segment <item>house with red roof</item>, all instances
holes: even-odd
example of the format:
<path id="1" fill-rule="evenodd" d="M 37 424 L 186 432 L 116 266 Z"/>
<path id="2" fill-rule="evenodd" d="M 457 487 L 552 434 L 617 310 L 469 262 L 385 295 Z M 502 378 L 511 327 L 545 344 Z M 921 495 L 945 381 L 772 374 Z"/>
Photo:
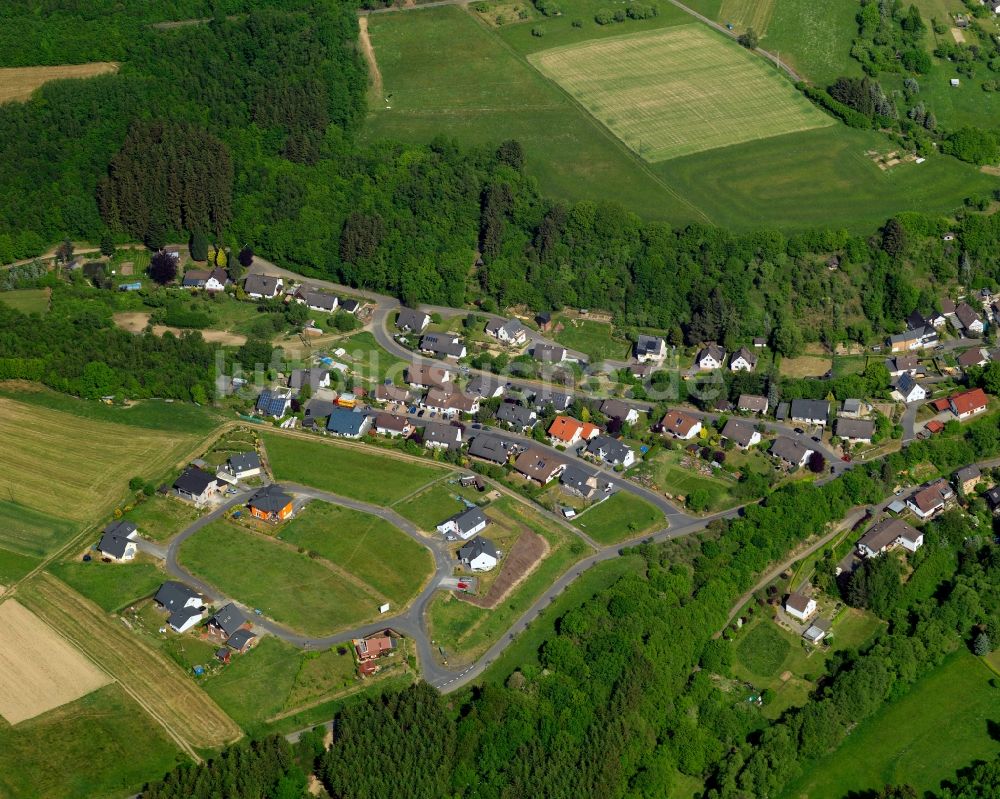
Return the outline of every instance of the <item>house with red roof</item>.
<path id="1" fill-rule="evenodd" d="M 548 430 L 549 437 L 553 444 L 569 447 L 583 441 L 588 441 L 600 433 L 600 429 L 595 425 L 577 420 L 569 416 L 559 415 L 555 419 Z"/>
<path id="2" fill-rule="evenodd" d="M 981 388 L 975 388 L 949 397 L 949 405 L 952 411 L 961 421 L 988 410 L 988 397 Z"/>

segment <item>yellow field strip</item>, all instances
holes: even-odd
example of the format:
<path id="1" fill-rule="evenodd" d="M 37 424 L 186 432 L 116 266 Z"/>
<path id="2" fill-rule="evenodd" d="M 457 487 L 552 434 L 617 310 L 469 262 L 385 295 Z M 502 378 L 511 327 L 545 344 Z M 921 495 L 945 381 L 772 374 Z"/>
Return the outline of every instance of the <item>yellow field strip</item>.
<path id="1" fill-rule="evenodd" d="M 97 75 L 117 72 L 120 64 L 113 62 L 94 62 L 85 64 L 67 65 L 0 68 L 0 103 L 28 99 L 35 89 L 52 80 L 89 78 Z"/>

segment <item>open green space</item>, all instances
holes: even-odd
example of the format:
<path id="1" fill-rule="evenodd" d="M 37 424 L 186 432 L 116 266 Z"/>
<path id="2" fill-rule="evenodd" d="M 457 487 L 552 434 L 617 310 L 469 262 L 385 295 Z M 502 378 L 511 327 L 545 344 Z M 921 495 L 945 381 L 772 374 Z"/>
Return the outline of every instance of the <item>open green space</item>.
<path id="1" fill-rule="evenodd" d="M 112 683 L 76 701 L 24 722 L 13 728 L 0 719 L 0 795 L 12 799 L 66 799 L 71 796 L 92 799 L 119 799 L 140 790 L 147 780 L 172 768 L 181 757 L 166 733 L 117 684 Z"/>
<path id="2" fill-rule="evenodd" d="M 802 76 L 817 85 L 826 86 L 842 75 L 857 76 L 861 74 L 860 64 L 850 56 L 853 39 L 857 34 L 856 16 L 859 11 L 859 3 L 854 0 L 831 0 L 819 3 L 808 0 L 772 0 L 773 7 L 769 23 L 762 33 L 761 46 L 775 54 Z"/>
<path id="3" fill-rule="evenodd" d="M 124 514 L 124 518 L 134 523 L 140 536 L 155 541 L 167 541 L 187 527 L 198 518 L 199 514 L 192 506 L 172 497 L 157 495 L 145 499 Z"/>
<path id="4" fill-rule="evenodd" d="M 775 624 L 759 623 L 743 636 L 736 649 L 739 660 L 749 671 L 761 677 L 772 677 L 777 673 L 791 651 L 792 646 L 781 634 Z"/>
<path id="5" fill-rule="evenodd" d="M 6 548 L 23 555 L 38 557 L 48 553 L 81 529 L 81 525 L 77 522 L 52 515 L 16 502 L 10 502 L 0 498 L 0 519 L 3 523 L 0 527 L 0 543 Z"/>
<path id="6" fill-rule="evenodd" d="M 196 575 L 248 606 L 262 610 L 264 614 L 278 622 L 311 635 L 327 634 L 375 616 L 380 598 L 305 554 L 283 544 L 241 529 L 225 521 L 215 521 L 190 538 L 180 547 L 179 560 Z"/>
<path id="7" fill-rule="evenodd" d="M 347 363 L 351 370 L 358 376 L 373 382 L 380 382 L 387 377 L 401 377 L 407 365 L 405 361 L 389 353 L 380 346 L 370 332 L 363 331 L 336 342 L 334 348 L 342 348 L 346 350 L 345 356 L 337 359 Z"/>
<path id="8" fill-rule="evenodd" d="M 563 328 L 555 334 L 555 340 L 570 350 L 575 350 L 586 354 L 593 363 L 607 359 L 623 359 L 628 357 L 631 346 L 629 342 L 616 336 L 610 324 L 592 320 L 562 317 L 559 321 Z"/>
<path id="9" fill-rule="evenodd" d="M 992 724 L 996 723 L 1000 692 L 989 684 L 993 674 L 977 658 L 962 649 L 950 655 L 944 663 L 921 678 L 902 699 L 886 705 L 882 711 L 861 723 L 835 752 L 819 760 L 783 793 L 784 798 L 840 799 L 852 792 L 862 793 L 889 784 L 911 784 L 921 796 L 925 790 L 937 789 L 942 780 L 953 779 L 956 771 L 979 759 L 992 759 L 1000 749 L 1000 743 L 990 733 Z"/>
<path id="10" fill-rule="evenodd" d="M 291 521 L 281 528 L 279 535 L 281 539 L 319 554 L 355 575 L 387 597 L 396 607 L 405 605 L 412 600 L 434 568 L 432 555 L 429 551 L 390 523 L 376 516 L 317 501 L 309 504 Z"/>
<path id="11" fill-rule="evenodd" d="M 651 479 L 655 489 L 675 497 L 683 497 L 697 510 L 718 511 L 738 503 L 731 492 L 736 485 L 735 479 L 726 473 L 716 472 L 703 473 L 700 469 L 707 466 L 706 462 L 681 450 L 662 448 L 640 466 L 640 472 Z M 766 461 L 753 448 L 745 453 L 734 449 L 727 457 L 735 468 L 765 472 Z M 692 503 L 693 498 L 698 504 Z"/>
<path id="12" fill-rule="evenodd" d="M 751 140 L 833 125 L 834 120 L 814 107 L 792 84 L 761 59 L 700 23 L 661 30 L 621 36 L 541 51 L 529 57 L 532 64 L 570 93 L 578 102 L 617 135 L 628 147 L 648 161 L 655 162 Z"/>
<path id="13" fill-rule="evenodd" d="M 272 433 L 261 432 L 270 465 L 277 480 L 291 481 L 362 501 L 383 505 L 387 505 L 408 495 L 441 475 L 441 470 L 432 466 L 396 458 L 372 448 L 331 444 Z"/>
<path id="14" fill-rule="evenodd" d="M 424 531 L 434 532 L 437 524 L 465 509 L 466 505 L 458 497 L 463 497 L 473 502 L 482 497 L 473 489 L 464 489 L 455 483 L 444 481 L 430 487 L 394 506 L 394 510 Z"/>
<path id="15" fill-rule="evenodd" d="M 0 302 L 20 312 L 28 314 L 32 313 L 45 314 L 49 308 L 49 289 L 17 289 L 19 290 L 4 291 L 0 292 Z"/>
<path id="16" fill-rule="evenodd" d="M 32 557 L 0 547 L 0 585 L 9 585 L 28 574 L 40 561 L 36 558 Z"/>
<path id="17" fill-rule="evenodd" d="M 667 525 L 664 515 L 652 504 L 630 492 L 623 490 L 619 490 L 607 499 L 573 518 L 573 524 L 600 544 L 611 544 L 630 539 L 637 538 Z"/>
<path id="18" fill-rule="evenodd" d="M 89 562 L 78 561 L 57 563 L 51 567 L 52 573 L 99 606 L 109 612 L 117 611 L 138 599 L 152 595 L 166 579 L 166 574 L 151 563 L 108 564 L 93 560 Z"/>

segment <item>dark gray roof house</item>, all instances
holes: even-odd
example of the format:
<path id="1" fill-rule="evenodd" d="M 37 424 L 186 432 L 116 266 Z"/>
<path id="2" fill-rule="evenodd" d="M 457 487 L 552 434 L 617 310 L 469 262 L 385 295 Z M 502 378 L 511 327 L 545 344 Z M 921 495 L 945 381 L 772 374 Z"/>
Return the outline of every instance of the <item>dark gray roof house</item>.
<path id="1" fill-rule="evenodd" d="M 535 360 L 547 363 L 558 363 L 566 360 L 566 349 L 560 346 L 544 343 L 537 343 L 533 346 L 532 355 Z"/>
<path id="2" fill-rule="evenodd" d="M 784 436 L 779 436 L 773 443 L 770 452 L 775 456 L 790 464 L 796 465 L 800 465 L 810 450 L 805 446 L 799 442 Z"/>
<path id="3" fill-rule="evenodd" d="M 200 604 L 202 599 L 201 595 L 186 585 L 177 581 L 167 581 L 161 585 L 154 597 L 154 601 L 166 609 L 172 611 L 185 607 L 190 602 L 197 600 Z"/>
<path id="4" fill-rule="evenodd" d="M 270 484 L 259 489 L 248 502 L 248 506 L 267 514 L 274 514 L 279 512 L 293 501 L 293 497 L 283 491 L 280 485 Z"/>
<path id="5" fill-rule="evenodd" d="M 243 627 L 248 621 L 247 617 L 234 603 L 229 603 L 222 608 L 208 620 L 208 626 L 216 629 L 224 633 L 226 637 L 231 636 Z"/>
<path id="6" fill-rule="evenodd" d="M 449 424 L 434 422 L 429 422 L 424 426 L 422 437 L 426 446 L 445 447 L 452 450 L 460 449 L 462 445 L 462 428 Z"/>
<path id="7" fill-rule="evenodd" d="M 453 358 L 463 358 L 466 353 L 466 347 L 459 337 L 451 334 L 428 333 L 421 338 L 419 347 L 422 351 Z"/>
<path id="8" fill-rule="evenodd" d="M 489 539 L 480 536 L 476 536 L 461 547 L 458 551 L 458 556 L 461 561 L 469 563 L 482 554 L 486 554 L 495 559 L 499 559 L 500 553 L 493 542 Z"/>
<path id="9" fill-rule="evenodd" d="M 488 398 L 497 397 L 503 394 L 505 387 L 504 383 L 500 379 L 484 375 L 476 375 L 471 379 L 466 387 L 466 394 L 482 398 Z"/>
<path id="10" fill-rule="evenodd" d="M 189 467 L 174 481 L 173 487 L 178 493 L 194 497 L 201 497 L 209 486 L 218 481 L 215 475 L 195 467 Z"/>
<path id="11" fill-rule="evenodd" d="M 629 446 L 620 440 L 604 435 L 599 435 L 589 441 L 587 451 L 610 465 L 617 465 L 630 466 L 634 462 L 635 454 Z"/>
<path id="12" fill-rule="evenodd" d="M 984 497 L 991 510 L 995 512 L 1000 509 L 1000 486 L 994 486 L 985 492 Z"/>
<path id="13" fill-rule="evenodd" d="M 635 345 L 635 354 L 638 359 L 649 358 L 654 359 L 663 357 L 666 350 L 666 342 L 660 337 L 640 334 Z"/>
<path id="14" fill-rule="evenodd" d="M 610 418 L 615 418 L 626 422 L 632 416 L 634 417 L 636 413 L 634 409 L 626 403 L 619 399 L 610 398 L 603 401 L 600 407 L 600 412 Z"/>
<path id="15" fill-rule="evenodd" d="M 252 643 L 257 636 L 249 630 L 245 629 L 239 629 L 229 636 L 227 643 L 228 646 L 238 651 L 245 651 Z"/>
<path id="16" fill-rule="evenodd" d="M 473 507 L 458 513 L 451 517 L 448 521 L 452 523 L 455 531 L 461 536 L 465 537 L 471 532 L 488 524 L 489 520 L 480 508 Z"/>
<path id="17" fill-rule="evenodd" d="M 259 455 L 255 452 L 245 452 L 232 455 L 228 458 L 228 470 L 234 474 L 240 474 L 262 468 Z"/>
<path id="18" fill-rule="evenodd" d="M 424 312 L 404 307 L 399 310 L 396 322 L 396 328 L 404 332 L 422 333 L 430 321 L 430 317 Z"/>
<path id="19" fill-rule="evenodd" d="M 341 309 L 348 313 L 355 314 L 361 307 L 360 302 L 354 299 L 348 298 L 340 300 L 340 305 Z"/>
<path id="20" fill-rule="evenodd" d="M 317 420 L 328 418 L 334 409 L 338 407 L 336 403 L 331 401 L 313 398 L 307 403 L 303 417 L 303 427 L 312 427 L 316 424 Z"/>
<path id="21" fill-rule="evenodd" d="M 303 386 L 308 384 L 313 392 L 314 391 L 329 385 L 329 372 L 323 369 L 314 368 L 310 369 L 294 369 L 291 373 L 288 383 L 289 388 L 296 390 L 300 390 Z"/>
<path id="22" fill-rule="evenodd" d="M 722 437 L 731 440 L 739 446 L 745 448 L 751 445 L 757 432 L 754 423 L 736 418 L 732 418 L 728 420 L 721 433 Z M 757 438 L 759 441 L 759 434 Z"/>
<path id="23" fill-rule="evenodd" d="M 499 405 L 496 416 L 497 420 L 511 425 L 517 429 L 523 430 L 534 425 L 537 420 L 537 415 L 534 410 L 515 403 L 504 402 Z"/>
<path id="24" fill-rule="evenodd" d="M 842 438 L 858 441 L 870 441 L 875 433 L 875 423 L 870 420 L 854 419 L 842 418 L 838 417 L 836 421 L 835 430 L 836 435 Z"/>
<path id="25" fill-rule="evenodd" d="M 487 433 L 479 432 L 472 441 L 469 448 L 469 455 L 498 464 L 505 464 L 512 453 L 518 448 L 515 441 Z"/>
<path id="26" fill-rule="evenodd" d="M 247 295 L 252 296 L 269 297 L 274 297 L 277 293 L 282 283 L 281 278 L 260 274 L 249 274 L 244 281 L 244 289 Z"/>
<path id="27" fill-rule="evenodd" d="M 360 411 L 339 407 L 335 407 L 330 413 L 326 427 L 327 431 L 339 436 L 351 438 L 358 438 L 363 435 L 371 424 L 371 417 Z"/>
<path id="28" fill-rule="evenodd" d="M 136 533 L 137 528 L 133 523 L 123 520 L 110 523 L 104 529 L 97 549 L 102 553 L 119 560 L 124 557 L 130 544 L 135 544 L 129 537 Z"/>
<path id="29" fill-rule="evenodd" d="M 331 312 L 335 311 L 339 303 L 338 297 L 334 295 L 319 292 L 314 290 L 306 289 L 298 291 L 298 295 L 305 305 L 311 309 L 320 311 Z"/>
<path id="30" fill-rule="evenodd" d="M 560 477 L 560 483 L 572 491 L 586 498 L 590 497 L 598 489 L 598 473 L 570 461 Z"/>
<path id="31" fill-rule="evenodd" d="M 549 389 L 542 389 L 533 397 L 533 406 L 536 411 L 540 413 L 545 411 L 550 404 L 557 412 L 566 410 L 572 402 L 572 396 L 566 393 L 562 392 L 553 391 Z"/>
<path id="32" fill-rule="evenodd" d="M 793 399 L 791 402 L 791 407 L 790 414 L 793 421 L 799 421 L 812 424 L 826 425 L 830 411 L 830 404 L 827 400 Z"/>

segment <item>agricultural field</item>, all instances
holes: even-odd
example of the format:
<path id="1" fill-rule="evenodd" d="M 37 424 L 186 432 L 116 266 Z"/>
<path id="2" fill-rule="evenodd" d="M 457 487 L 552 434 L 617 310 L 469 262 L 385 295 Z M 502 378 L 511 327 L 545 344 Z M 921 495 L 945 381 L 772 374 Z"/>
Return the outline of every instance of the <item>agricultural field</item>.
<path id="1" fill-rule="evenodd" d="M 37 88 L 48 82 L 55 80 L 87 78 L 118 71 L 119 64 L 112 62 L 94 62 L 90 63 L 54 66 L 43 66 L 0 68 L 0 104 L 15 101 L 27 100 Z"/>
<path id="2" fill-rule="evenodd" d="M 555 340 L 567 348 L 585 353 L 593 364 L 608 359 L 622 360 L 628 358 L 631 345 L 625 339 L 615 336 L 612 325 L 608 323 L 585 319 L 572 318 L 564 316 L 558 320 L 562 328 L 555 335 Z"/>
<path id="3" fill-rule="evenodd" d="M 108 612 L 116 612 L 137 600 L 153 595 L 166 578 L 166 574 L 150 562 L 132 562 L 127 564 L 103 563 L 96 559 L 89 562 L 76 561 L 58 563 L 50 567 L 50 571 L 81 594 Z"/>
<path id="4" fill-rule="evenodd" d="M 371 448 L 315 441 L 263 431 L 262 436 L 268 460 L 276 479 L 295 482 L 361 501 L 382 505 L 388 505 L 407 496 L 443 474 L 440 468 L 394 457 Z"/>
<path id="5" fill-rule="evenodd" d="M 5 549 L 0 548 L 0 585 L 8 586 L 26 575 L 39 564 L 40 560 Z"/>
<path id="6" fill-rule="evenodd" d="M 784 793 L 785 799 L 796 799 L 807 795 L 812 799 L 836 799 L 880 788 L 884 785 L 906 783 L 915 787 L 919 795 L 938 787 L 942 780 L 953 779 L 956 771 L 975 761 L 992 759 L 1000 750 L 1000 742 L 989 732 L 996 720 L 997 690 L 990 683 L 994 673 L 963 648 L 949 656 L 944 663 L 921 678 L 902 699 L 888 704 L 876 715 L 862 722 L 836 751 L 816 762 L 806 775 L 792 783 Z"/>
<path id="7" fill-rule="evenodd" d="M 775 12 L 776 0 L 722 0 L 716 17 L 725 24 L 732 24 L 738 33 L 752 27 L 760 35 L 768 30 L 771 20 Z"/>
<path id="8" fill-rule="evenodd" d="M 48 287 L 43 289 L 23 289 L 0 292 L 0 302 L 16 310 L 26 314 L 36 313 L 43 314 L 48 313 L 51 291 Z"/>
<path id="9" fill-rule="evenodd" d="M 109 677 L 36 616 L 15 600 L 8 600 L 0 604 L 0 716 L 13 726 L 75 700 L 111 682 Z"/>
<path id="10" fill-rule="evenodd" d="M 115 799 L 138 792 L 147 780 L 172 768 L 181 757 L 175 744 L 146 712 L 115 683 L 12 728 L 0 721 L 0 795 L 8 799 L 64 799 L 68 797 L 87 797 L 91 799 Z"/>
<path id="11" fill-rule="evenodd" d="M 310 635 L 323 635 L 360 623 L 377 615 L 377 609 L 387 598 L 353 574 L 324 559 L 312 558 L 295 547 L 243 529 L 222 519 L 207 526 L 183 543 L 178 556 L 181 563 L 193 573 L 226 594 L 251 607 L 261 609 L 269 618 Z"/>
<path id="12" fill-rule="evenodd" d="M 234 741 L 241 733 L 233 721 L 172 662 L 138 638 L 123 625 L 54 577 L 44 573 L 19 589 L 18 597 L 27 606 L 119 682 L 179 740 L 192 749 L 216 747 Z"/>
<path id="13" fill-rule="evenodd" d="M 653 32 L 622 36 L 542 51 L 529 57 L 532 64 L 563 88 L 637 154 L 651 163 L 744 142 L 833 125 L 833 120 L 812 106 L 786 79 L 738 45 L 697 23 Z"/>
<path id="14" fill-rule="evenodd" d="M 860 76 L 862 71 L 859 63 L 849 55 L 858 29 L 856 19 L 860 4 L 851 0 L 837 0 L 833 2 L 817 3 L 806 0 L 751 0 L 750 6 L 768 2 L 773 6 L 767 28 L 757 29 L 761 37 L 761 46 L 773 53 L 803 76 L 819 86 L 830 85 L 838 76 Z M 743 0 L 726 0 L 722 7 L 743 4 Z"/>
<path id="15" fill-rule="evenodd" d="M 783 358 L 779 365 L 779 371 L 782 376 L 793 378 L 816 378 L 821 377 L 833 368 L 833 361 L 830 355 L 803 354 L 794 358 Z"/>
<path id="16" fill-rule="evenodd" d="M 16 475 L 16 482 L 9 480 L 4 500 L 9 520 L 0 533 L 0 545 L 21 553 L 36 556 L 45 554 L 56 548 L 85 523 L 99 518 L 126 488 L 130 478 L 137 475 L 153 478 L 172 465 L 195 438 L 190 435 L 138 429 L 106 422 L 86 421 L 77 416 L 0 398 L 0 433 L 6 444 L 5 455 L 8 475 Z"/>
<path id="17" fill-rule="evenodd" d="M 645 500 L 627 491 L 618 491 L 606 500 L 592 507 L 573 519 L 573 524 L 600 544 L 611 544 L 626 540 L 633 539 L 666 527 L 667 523 L 662 513 L 654 506 Z"/>
<path id="18" fill-rule="evenodd" d="M 318 501 L 310 502 L 292 521 L 282 527 L 278 536 L 282 540 L 314 552 L 364 581 L 386 597 L 398 608 L 407 605 L 419 591 L 434 568 L 432 555 L 427 549 L 390 523 L 376 516 Z"/>

